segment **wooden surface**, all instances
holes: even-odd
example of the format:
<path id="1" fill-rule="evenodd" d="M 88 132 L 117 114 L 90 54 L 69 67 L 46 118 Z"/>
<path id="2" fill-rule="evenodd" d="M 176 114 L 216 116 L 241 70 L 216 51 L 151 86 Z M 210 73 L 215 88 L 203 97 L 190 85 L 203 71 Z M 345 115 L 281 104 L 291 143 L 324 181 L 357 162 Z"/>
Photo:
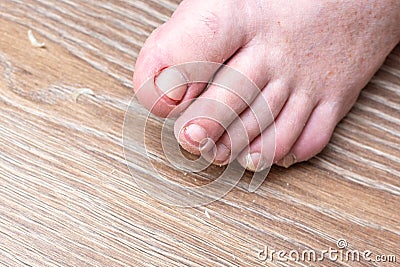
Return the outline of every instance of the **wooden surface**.
<path id="1" fill-rule="evenodd" d="M 138 187 L 125 164 L 122 142 L 122 128 L 125 111 L 133 95 L 131 79 L 136 57 L 145 39 L 155 27 L 166 21 L 178 3 L 173 0 L 0 0 L 0 266 L 266 266 L 258 257 L 258 252 L 266 246 L 276 250 L 336 249 L 336 240 L 344 238 L 352 250 L 370 250 L 374 254 L 395 255 L 400 262 L 400 151 L 400 47 L 396 48 L 362 94 L 354 108 L 337 128 L 332 141 L 322 154 L 308 162 L 289 169 L 274 167 L 267 180 L 256 193 L 248 193 L 241 184 L 222 199 L 205 207 L 177 208 L 155 201 Z M 267 266 L 399 266 L 393 263 L 333 262 L 326 258 L 323 262 L 272 262 Z M 39 41 L 46 42 L 46 49 L 35 48 L 30 45 L 26 34 L 31 28 Z M 95 96 L 83 95 L 75 104 L 72 93 L 81 87 L 93 90 Z M 143 176 L 143 170 L 137 169 L 132 176 Z"/>

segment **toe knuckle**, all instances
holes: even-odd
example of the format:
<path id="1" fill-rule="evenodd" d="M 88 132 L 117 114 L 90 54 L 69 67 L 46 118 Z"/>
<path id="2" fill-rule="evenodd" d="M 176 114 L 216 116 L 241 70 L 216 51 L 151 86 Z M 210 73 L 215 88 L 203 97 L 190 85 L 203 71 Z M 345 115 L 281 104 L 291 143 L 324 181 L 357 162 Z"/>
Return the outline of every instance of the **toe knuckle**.
<path id="1" fill-rule="evenodd" d="M 204 25 L 207 30 L 208 34 L 215 35 L 217 35 L 220 28 L 220 20 L 218 15 L 211 11 L 205 11 L 205 12 L 201 14 L 199 18 L 200 22 Z"/>

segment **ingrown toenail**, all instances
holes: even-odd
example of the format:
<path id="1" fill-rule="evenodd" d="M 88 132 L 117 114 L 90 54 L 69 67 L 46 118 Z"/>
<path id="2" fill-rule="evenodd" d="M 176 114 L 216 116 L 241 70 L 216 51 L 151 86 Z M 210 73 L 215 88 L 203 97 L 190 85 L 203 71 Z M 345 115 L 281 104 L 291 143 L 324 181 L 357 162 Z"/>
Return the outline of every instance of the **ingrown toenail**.
<path id="1" fill-rule="evenodd" d="M 296 157 L 293 153 L 289 153 L 288 155 L 284 157 L 281 161 L 277 162 L 277 165 L 282 166 L 286 168 L 288 168 L 297 162 L 297 158 Z"/>
<path id="2" fill-rule="evenodd" d="M 246 168 L 247 170 L 255 172 L 259 172 L 265 170 L 267 167 L 268 169 L 268 163 L 264 157 L 259 153 L 251 153 L 253 154 L 248 154 L 246 157 Z"/>
<path id="3" fill-rule="evenodd" d="M 155 83 L 159 90 L 163 93 L 169 98 L 175 101 L 179 101 L 183 98 L 186 93 L 187 89 L 188 89 L 187 80 L 183 74 L 177 70 L 173 68 L 169 68 L 162 71 L 156 78 Z"/>
<path id="4" fill-rule="evenodd" d="M 199 148 L 204 146 L 208 143 L 207 140 L 208 135 L 205 129 L 202 127 L 196 124 L 191 124 L 185 128 L 184 129 L 184 135 L 187 141 L 193 145 L 198 146 Z"/>
<path id="5" fill-rule="evenodd" d="M 217 145 L 217 150 L 215 159 L 215 163 L 220 164 L 225 164 L 226 162 L 229 158 L 231 154 L 231 150 L 223 144 L 221 143 Z"/>

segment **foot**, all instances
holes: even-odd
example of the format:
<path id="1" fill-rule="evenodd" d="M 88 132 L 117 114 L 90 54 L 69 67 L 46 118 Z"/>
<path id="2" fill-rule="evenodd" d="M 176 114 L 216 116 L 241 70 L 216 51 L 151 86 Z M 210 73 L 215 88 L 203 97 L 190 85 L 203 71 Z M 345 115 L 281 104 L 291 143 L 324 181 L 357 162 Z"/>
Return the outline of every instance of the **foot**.
<path id="1" fill-rule="evenodd" d="M 215 142 L 217 149 L 215 163 L 221 165 L 229 163 L 236 158 L 246 168 L 252 171 L 260 171 L 268 167 L 268 151 L 261 149 L 269 140 L 271 125 L 275 125 L 276 149 L 273 162 L 284 167 L 309 159 L 318 153 L 327 145 L 337 124 L 350 110 L 362 89 L 382 64 L 387 56 L 400 40 L 400 0 L 335 0 L 329 1 L 307 0 L 292 1 L 288 0 L 254 0 L 250 1 L 230 0 L 211 1 L 207 0 L 187 0 L 182 2 L 170 20 L 152 33 L 143 48 L 137 61 L 134 79 L 135 90 L 139 89 L 148 78 L 156 76 L 154 88 L 138 95 L 140 102 L 158 116 L 167 116 L 176 106 L 188 100 L 196 99 L 181 117 L 196 119 L 187 121 L 178 137 L 183 147 L 194 154 L 200 153 L 199 143 L 208 138 Z M 165 92 L 166 85 L 173 83 L 184 83 L 196 70 L 174 70 L 167 67 L 194 61 L 208 61 L 226 64 L 247 76 L 260 89 L 255 92 L 251 86 L 242 85 L 239 95 L 212 85 L 206 91 L 204 84 L 181 85 L 173 91 Z M 197 118 L 199 112 L 206 112 L 201 99 L 215 99 L 235 111 L 230 113 L 218 112 L 207 119 Z M 208 79 L 212 78 L 217 70 L 211 68 L 202 72 Z M 245 129 L 246 134 L 235 134 L 240 127 Z M 266 110 L 264 99 L 268 100 L 270 111 Z M 243 101 L 242 97 L 250 102 L 250 108 Z M 235 118 L 236 112 L 241 118 Z"/>

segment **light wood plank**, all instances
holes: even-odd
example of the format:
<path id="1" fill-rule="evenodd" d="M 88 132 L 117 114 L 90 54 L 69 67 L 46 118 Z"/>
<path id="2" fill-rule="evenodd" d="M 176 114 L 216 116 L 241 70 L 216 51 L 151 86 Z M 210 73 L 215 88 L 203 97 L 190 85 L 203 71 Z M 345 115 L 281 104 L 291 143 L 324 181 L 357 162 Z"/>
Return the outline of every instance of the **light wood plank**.
<path id="1" fill-rule="evenodd" d="M 394 254 L 400 261 L 400 213 L 400 152 L 400 45 L 396 48 L 362 94 L 354 109 L 339 125 L 329 146 L 316 158 L 287 170 L 274 166 L 268 179 L 255 194 L 245 190 L 249 174 L 225 197 L 205 207 L 183 209 L 165 205 L 156 201 L 137 186 L 125 163 L 122 142 L 122 131 L 124 115 L 133 95 L 131 78 L 136 58 L 143 43 L 152 30 L 167 20 L 177 5 L 178 1 L 35 0 L 0 1 L 0 234 L 0 266 L 262 266 L 257 254 L 265 246 L 278 250 L 328 249 L 340 238 L 345 238 L 353 249 L 370 250 L 375 254 Z M 27 38 L 27 29 L 32 29 L 38 40 L 46 42 L 46 49 L 32 48 Z M 324 266 L 378 266 L 378 263 L 354 262 L 341 264 L 324 259 Z M 181 176 L 190 183 L 203 183 L 219 172 L 219 168 L 212 168 L 196 181 Z M 95 96 L 83 95 L 75 104 L 72 93 L 81 87 L 93 90 Z M 178 172 L 164 169 L 164 174 L 176 180 Z M 267 266 L 297 266 L 294 262 L 276 263 Z M 132 103 L 141 117 L 145 111 L 139 104 Z M 157 166 L 163 166 L 163 156 L 156 154 Z M 146 171 L 138 167 L 132 175 L 141 176 Z M 145 155 L 137 155 L 137 162 L 143 162 Z"/>

